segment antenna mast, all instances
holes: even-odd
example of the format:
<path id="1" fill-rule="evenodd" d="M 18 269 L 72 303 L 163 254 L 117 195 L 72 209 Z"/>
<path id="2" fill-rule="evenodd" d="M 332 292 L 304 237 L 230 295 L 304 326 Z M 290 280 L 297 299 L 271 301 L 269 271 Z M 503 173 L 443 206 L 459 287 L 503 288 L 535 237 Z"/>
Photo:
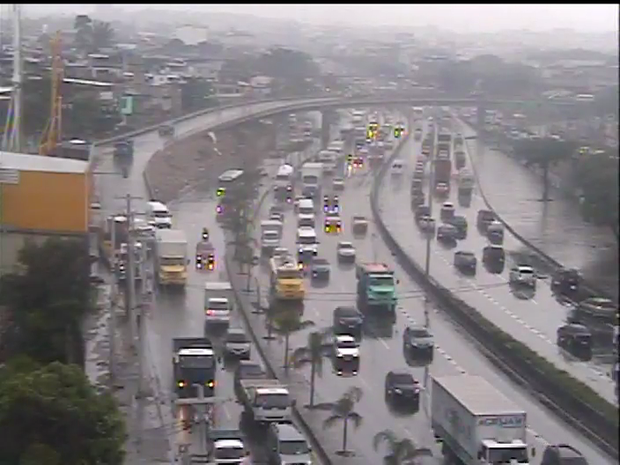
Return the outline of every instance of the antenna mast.
<path id="1" fill-rule="evenodd" d="M 12 4 L 13 36 L 13 70 L 11 100 L 9 106 L 2 143 L 3 150 L 21 153 L 22 146 L 21 142 L 22 102 L 22 81 L 23 77 L 22 62 L 21 21 L 21 4 Z"/>

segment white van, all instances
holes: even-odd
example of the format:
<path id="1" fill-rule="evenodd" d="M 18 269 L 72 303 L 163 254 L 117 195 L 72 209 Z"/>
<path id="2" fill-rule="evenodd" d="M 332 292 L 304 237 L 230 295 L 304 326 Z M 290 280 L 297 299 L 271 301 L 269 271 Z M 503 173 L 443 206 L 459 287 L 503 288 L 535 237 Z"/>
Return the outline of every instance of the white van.
<path id="1" fill-rule="evenodd" d="M 276 181 L 285 182 L 290 182 L 293 178 L 294 170 L 293 166 L 292 166 L 288 164 L 284 164 L 279 167 L 275 178 Z"/>
<path id="2" fill-rule="evenodd" d="M 167 206 L 161 202 L 155 201 L 151 201 L 147 203 L 147 216 L 149 223 L 159 229 L 170 229 L 172 226 L 172 216 Z"/>
<path id="3" fill-rule="evenodd" d="M 403 160 L 397 159 L 392 162 L 391 170 L 391 174 L 394 175 L 402 175 L 404 171 L 404 164 Z"/>
<path id="4" fill-rule="evenodd" d="M 310 227 L 315 228 L 315 215 L 313 214 L 299 214 L 298 217 L 298 228 L 301 227 Z"/>
<path id="5" fill-rule="evenodd" d="M 339 155 L 341 155 L 344 149 L 344 141 L 338 140 L 332 142 L 328 145 L 327 150 L 333 151 Z"/>
<path id="6" fill-rule="evenodd" d="M 302 198 L 304 199 L 300 199 L 298 205 L 297 210 L 299 214 L 312 215 L 314 215 L 315 210 L 314 203 L 312 199 Z"/>
<path id="7" fill-rule="evenodd" d="M 325 173 L 329 173 L 333 172 L 336 166 L 336 163 L 338 156 L 337 152 L 333 151 L 333 150 L 329 148 L 326 150 L 321 150 L 317 156 L 318 161 L 322 163 L 322 171 Z"/>
<path id="8" fill-rule="evenodd" d="M 318 252 L 318 243 L 316 231 L 314 228 L 308 227 L 300 227 L 297 231 L 297 236 L 296 241 L 298 249 L 298 253 L 301 255 L 312 254 L 310 255 L 316 256 Z"/>

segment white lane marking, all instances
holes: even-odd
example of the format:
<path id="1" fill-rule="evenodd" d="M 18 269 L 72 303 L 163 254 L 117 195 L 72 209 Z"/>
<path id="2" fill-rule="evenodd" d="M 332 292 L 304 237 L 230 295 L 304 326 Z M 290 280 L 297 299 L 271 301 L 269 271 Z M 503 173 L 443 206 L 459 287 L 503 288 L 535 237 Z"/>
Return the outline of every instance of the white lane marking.
<path id="1" fill-rule="evenodd" d="M 381 343 L 386 349 L 391 350 L 390 346 L 389 345 L 384 338 L 378 338 L 378 339 Z"/>

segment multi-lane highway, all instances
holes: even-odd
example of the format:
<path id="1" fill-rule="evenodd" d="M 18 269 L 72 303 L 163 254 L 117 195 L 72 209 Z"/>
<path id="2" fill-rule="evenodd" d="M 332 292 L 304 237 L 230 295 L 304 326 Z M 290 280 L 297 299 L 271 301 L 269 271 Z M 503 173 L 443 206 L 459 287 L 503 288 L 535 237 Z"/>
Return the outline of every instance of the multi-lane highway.
<path id="1" fill-rule="evenodd" d="M 365 168 L 347 178 L 345 191 L 340 194 L 344 229 L 340 237 L 320 235 L 319 255 L 328 259 L 333 265 L 331 281 L 326 287 L 316 288 L 307 283 L 309 290 L 305 307 L 305 317 L 312 320 L 318 328 L 331 326 L 333 308 L 338 305 L 355 304 L 355 277 L 353 267 L 339 268 L 336 263 L 336 245 L 338 240 L 351 240 L 356 245 L 359 260 L 384 262 L 393 267 L 400 280 L 398 318 L 391 334 L 373 334 L 373 328 L 366 334 L 361 347 L 362 360 L 360 374 L 351 378 L 338 377 L 331 373 L 328 360 L 324 376 L 317 382 L 317 401 L 322 402 L 334 400 L 350 386 L 357 385 L 366 393 L 356 410 L 366 419 L 358 431 L 351 433 L 350 446 L 358 452 L 362 463 L 380 463 L 382 456 L 372 449 L 372 436 L 381 429 L 392 428 L 400 435 L 412 438 L 422 446 L 433 445 L 428 416 L 428 395 L 424 394 L 420 412 L 412 416 L 402 416 L 389 411 L 383 400 L 384 375 L 391 369 L 407 369 L 423 383 L 428 374 L 453 374 L 464 372 L 482 375 L 527 410 L 530 425 L 548 441 L 569 443 L 579 448 L 594 463 L 611 463 L 609 459 L 548 413 L 526 393 L 515 387 L 481 357 L 473 343 L 463 338 L 453 324 L 431 308 L 431 326 L 437 345 L 435 357 L 428 370 L 421 366 L 408 367 L 402 353 L 402 331 L 409 322 L 423 321 L 424 305 L 420 291 L 397 265 L 374 231 L 372 224 L 365 240 L 353 239 L 349 233 L 351 215 L 371 217 L 368 199 L 372 177 Z M 185 295 L 159 294 L 150 316 L 147 347 L 155 362 L 157 374 L 165 391 L 170 388 L 170 342 L 174 336 L 201 335 L 203 326 L 204 280 L 219 279 L 222 265 L 220 257 L 217 270 L 208 276 L 192 271 Z M 147 199 L 140 174 L 149 156 L 162 146 L 156 133 L 135 138 L 136 157 L 130 179 L 124 180 L 118 176 L 101 175 L 103 209 L 109 214 L 123 207 L 122 200 L 116 200 L 115 195 L 127 193 Z M 176 225 L 185 231 L 190 241 L 190 255 L 204 224 L 214 225 L 215 202 L 210 192 L 188 194 L 172 207 Z M 232 392 L 231 378 L 223 369 L 218 375 L 218 391 L 223 401 L 215 409 L 216 421 L 225 426 L 237 426 L 240 409 L 224 394 Z M 405 216 L 406 208 L 397 208 L 399 214 L 390 214 L 393 205 L 408 205 L 408 183 L 391 180 L 384 192 L 401 193 L 393 197 L 398 203 L 383 201 L 383 214 L 387 220 Z M 286 215 L 284 245 L 294 249 L 296 219 L 291 210 Z M 211 226 L 211 234 L 218 251 L 224 250 L 223 233 Z M 268 352 L 281 364 L 283 360 L 281 342 L 276 340 Z M 307 331 L 291 336 L 291 349 L 305 344 Z M 252 315 L 253 326 L 259 333 L 263 331 L 264 317 Z M 529 442 L 540 451 L 545 441 L 532 432 Z M 111 157 L 107 157 L 97 171 L 112 171 Z M 309 369 L 291 374 L 291 379 L 309 378 Z M 341 429 L 337 427 L 328 434 L 338 445 Z M 411 218 L 405 238 L 410 241 L 415 229 Z M 177 128 L 177 133 L 195 130 L 205 121 L 184 129 Z M 414 154 L 415 147 L 406 147 L 406 153 Z M 423 241 L 419 240 L 414 246 L 423 250 Z M 192 441 L 196 438 L 180 437 L 181 442 Z M 265 274 L 258 276 L 266 289 Z M 265 218 L 268 202 L 260 214 Z M 441 260 L 434 260 L 433 270 Z M 171 426 L 171 434 L 179 430 Z M 410 172 L 402 177 L 409 180 Z"/>
<path id="2" fill-rule="evenodd" d="M 423 383 L 428 374 L 454 374 L 465 372 L 482 375 L 527 410 L 530 424 L 535 431 L 530 434 L 530 443 L 540 451 L 545 441 L 570 443 L 583 451 L 593 462 L 611 463 L 609 459 L 556 419 L 526 393 L 516 388 L 482 358 L 472 343 L 461 336 L 456 327 L 441 314 L 431 309 L 431 326 L 437 345 L 436 354 L 427 372 L 423 366 L 408 366 L 402 352 L 402 333 L 407 324 L 424 321 L 424 304 L 420 291 L 395 262 L 376 234 L 372 225 L 365 240 L 354 239 L 349 232 L 351 215 L 371 216 L 368 199 L 372 175 L 363 170 L 354 174 L 347 180 L 345 191 L 340 195 L 344 230 L 340 236 L 320 235 L 319 255 L 330 260 L 333 268 L 330 284 L 323 287 L 315 287 L 308 282 L 309 291 L 305 304 L 304 317 L 313 321 L 318 329 L 331 326 L 333 308 L 339 305 L 355 305 L 355 279 L 353 267 L 339 267 L 336 262 L 336 245 L 339 240 L 351 240 L 357 247 L 358 261 L 381 261 L 393 267 L 400 280 L 398 318 L 391 335 L 382 331 L 372 336 L 373 327 L 361 343 L 361 368 L 358 376 L 347 378 L 338 377 L 329 369 L 330 363 L 326 360 L 326 371 L 317 384 L 317 395 L 319 402 L 334 400 L 350 386 L 360 386 L 366 393 L 356 409 L 366 420 L 351 438 L 352 447 L 370 463 L 378 463 L 381 458 L 371 447 L 372 436 L 381 429 L 390 428 L 402 436 L 411 438 L 424 446 L 433 445 L 428 416 L 428 395 L 424 395 L 421 410 L 412 416 L 402 416 L 391 411 L 383 401 L 384 376 L 389 370 L 406 369 Z M 286 212 L 284 246 L 294 249 L 296 221 L 293 212 Z M 305 345 L 308 329 L 291 337 L 291 348 Z M 270 354 L 283 364 L 282 343 L 273 342 Z M 396 182 L 389 185 L 388 189 L 400 190 Z M 264 273 L 260 278 L 265 288 L 268 281 Z M 389 216 L 391 208 L 383 206 L 384 215 Z M 309 380 L 309 368 L 300 373 Z M 403 205 L 401 200 L 391 205 Z M 335 430 L 334 435 L 338 438 L 339 431 Z M 422 240 L 417 246 L 424 247 Z M 268 205 L 263 208 L 265 216 Z"/>
<path id="3" fill-rule="evenodd" d="M 459 206 L 455 189 L 451 189 L 450 199 L 433 199 L 433 216 L 438 220 L 441 207 L 444 201 L 451 201 L 456 207 L 456 214 L 466 216 L 468 223 L 467 239 L 458 241 L 456 248 L 447 248 L 433 238 L 431 242 L 430 274 L 446 287 L 452 290 L 488 319 L 523 342 L 558 366 L 589 385 L 612 403 L 616 401 L 615 386 L 609 375 L 608 367 L 600 365 L 596 357 L 591 363 L 577 360 L 556 346 L 556 329 L 564 323 L 568 309 L 556 299 L 549 286 L 549 280 L 538 280 L 534 296 L 511 291 L 507 275 L 510 268 L 514 264 L 512 252 L 520 249 L 523 245 L 507 232 L 504 243 L 508 258 L 504 273 L 491 275 L 481 264 L 482 250 L 488 243 L 487 239 L 479 233 L 476 227 L 476 217 L 478 210 L 487 208 L 481 197 L 475 194 L 469 207 Z M 413 213 L 409 208 L 409 186 L 416 160 L 420 155 L 420 144 L 410 139 L 402 153 L 408 167 L 403 176 L 388 175 L 380 197 L 380 203 L 385 211 L 384 220 L 389 230 L 416 262 L 423 266 L 426 258 L 425 236 L 416 227 Z M 476 276 L 464 276 L 453 267 L 453 255 L 458 250 L 475 252 L 479 264 Z M 401 204 L 400 214 L 390 214 L 390 207 Z M 428 194 L 428 180 L 427 174 L 424 187 Z"/>

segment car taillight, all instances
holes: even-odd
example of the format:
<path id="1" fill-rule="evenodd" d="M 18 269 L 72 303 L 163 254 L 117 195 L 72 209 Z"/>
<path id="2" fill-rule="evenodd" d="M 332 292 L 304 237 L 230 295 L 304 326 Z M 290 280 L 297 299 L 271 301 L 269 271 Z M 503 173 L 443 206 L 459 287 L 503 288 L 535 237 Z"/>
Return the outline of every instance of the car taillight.
<path id="1" fill-rule="evenodd" d="M 216 208 L 216 213 L 221 214 L 223 210 L 221 206 L 219 204 Z"/>
<path id="2" fill-rule="evenodd" d="M 215 313 L 214 312 L 213 310 L 206 310 L 206 315 L 211 316 Z"/>

